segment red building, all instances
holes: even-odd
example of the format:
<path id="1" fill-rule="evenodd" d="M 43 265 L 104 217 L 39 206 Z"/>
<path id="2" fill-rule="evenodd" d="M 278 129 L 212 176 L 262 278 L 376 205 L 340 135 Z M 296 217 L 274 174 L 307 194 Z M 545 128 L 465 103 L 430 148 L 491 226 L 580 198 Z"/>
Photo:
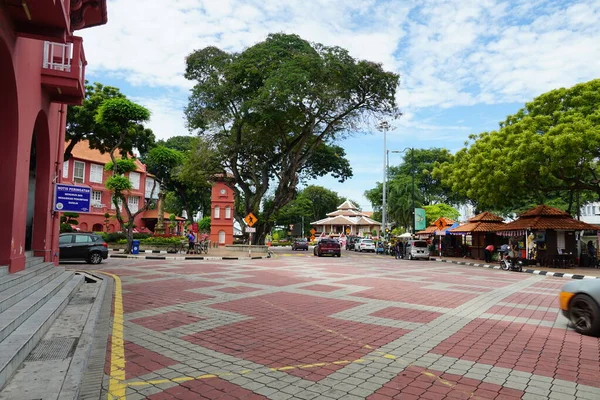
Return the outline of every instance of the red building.
<path id="1" fill-rule="evenodd" d="M 211 196 L 211 209 L 212 213 L 211 220 L 211 230 L 210 239 L 212 243 L 217 243 L 221 246 L 228 244 L 233 244 L 234 205 L 235 201 L 234 192 L 222 179 L 218 179 L 212 187 Z"/>
<path id="2" fill-rule="evenodd" d="M 107 23 L 106 0 L 0 0 L 0 121 L 1 155 L 0 180 L 3 186 L 0 196 L 0 208 L 3 215 L 3 227 L 0 231 L 0 266 L 7 266 L 10 273 L 24 269 L 27 255 L 43 256 L 46 261 L 57 261 L 59 220 L 57 213 L 52 213 L 53 183 L 61 181 L 67 104 L 79 104 L 83 101 L 86 60 L 81 37 L 73 35 L 74 31 Z"/>
<path id="3" fill-rule="evenodd" d="M 105 187 L 105 182 L 113 173 L 104 169 L 106 164 L 111 161 L 109 153 L 101 154 L 98 150 L 90 149 L 87 141 L 82 141 L 75 145 L 72 151 L 72 157 L 63 164 L 62 175 L 62 183 L 81 185 L 92 187 L 92 207 L 90 213 L 82 213 L 78 219 L 80 231 L 107 231 L 112 232 L 120 230 L 119 223 L 115 218 L 116 210 L 110 191 Z M 157 199 L 160 188 L 158 184 L 146 171 L 146 166 L 136 159 L 137 170 L 127 175 L 132 185 L 133 189 L 128 193 L 127 200 L 130 211 L 134 213 L 143 208 L 149 199 Z M 156 219 L 156 211 L 153 218 L 148 218 L 147 211 L 138 215 L 134 222 L 137 228 L 148 228 L 153 229 L 153 225 L 149 226 L 152 221 Z M 107 223 L 104 214 L 108 212 L 111 216 Z M 127 221 L 127 215 L 122 213 L 123 218 Z M 168 224 L 168 214 L 165 220 Z"/>

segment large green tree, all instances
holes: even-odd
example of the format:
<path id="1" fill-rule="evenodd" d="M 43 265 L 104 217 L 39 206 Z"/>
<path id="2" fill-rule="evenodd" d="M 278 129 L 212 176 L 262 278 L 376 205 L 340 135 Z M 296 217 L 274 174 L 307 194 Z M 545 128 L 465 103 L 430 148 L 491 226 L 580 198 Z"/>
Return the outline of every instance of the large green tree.
<path id="1" fill-rule="evenodd" d="M 434 177 L 432 173 L 436 163 L 442 163 L 450 160 L 451 156 L 447 150 L 441 148 L 419 149 L 408 148 L 403 151 L 403 158 L 400 164 L 391 166 L 388 171 L 387 194 L 386 199 L 388 220 L 394 222 L 396 226 L 407 228 L 412 225 L 413 188 L 414 184 L 414 207 L 439 203 L 456 203 L 462 200 L 461 198 L 442 185 L 438 178 Z M 375 218 L 381 217 L 383 190 L 382 182 L 377 182 L 376 187 L 365 192 L 365 196 L 371 203 L 376 213 Z M 389 156 L 393 161 L 393 155 Z"/>
<path id="2" fill-rule="evenodd" d="M 553 90 L 536 98 L 515 114 L 508 116 L 497 131 L 485 132 L 469 137 L 472 141 L 454 155 L 450 161 L 441 164 L 434 170 L 434 175 L 455 192 L 469 198 L 481 209 L 518 209 L 527 204 L 538 204 L 561 197 L 567 205 L 567 210 L 572 211 L 578 200 L 589 199 L 590 193 L 597 200 L 600 196 L 600 173 L 598 162 L 600 155 L 600 80 L 593 80 L 572 87 Z"/>
<path id="3" fill-rule="evenodd" d="M 123 149 L 124 143 L 134 143 L 136 136 L 142 134 L 143 128 L 141 124 L 149 120 L 150 112 L 144 107 L 121 97 L 106 100 L 99 107 L 95 119 L 96 124 L 101 125 L 103 131 L 109 133 L 99 146 L 99 150 L 104 153 L 109 153 L 112 162 L 106 164 L 105 169 L 112 172 L 112 176 L 105 183 L 107 188 L 111 190 L 113 202 L 116 210 L 116 217 L 120 224 L 125 230 L 127 241 L 126 253 L 130 253 L 132 247 L 134 223 L 135 217 L 148 209 L 154 202 L 150 200 L 133 213 L 127 200 L 132 187 L 130 179 L 124 175 L 137 169 L 136 163 L 129 157 L 130 153 Z M 124 219 L 121 213 L 121 206 L 127 216 L 127 220 Z M 116 158 L 120 152 L 122 158 Z M 156 190 L 154 185 L 152 191 Z"/>
<path id="4" fill-rule="evenodd" d="M 118 88 L 110 86 L 105 86 L 97 82 L 92 85 L 88 85 L 86 81 L 86 96 L 81 106 L 69 106 L 67 112 L 67 119 L 65 139 L 67 142 L 64 153 L 64 161 L 70 159 L 72 151 L 76 144 L 84 140 L 88 140 L 90 148 L 99 150 L 105 152 L 107 147 L 103 145 L 106 140 L 110 141 L 115 132 L 109 129 L 102 124 L 97 122 L 96 117 L 99 109 L 105 100 L 118 98 L 119 99 L 126 99 L 125 95 L 121 93 Z M 123 154 L 130 154 L 134 149 L 143 155 L 151 148 L 154 143 L 154 136 L 152 131 L 146 128 L 141 124 L 134 124 L 129 128 L 136 131 L 136 135 L 130 135 L 122 139 L 119 151 Z"/>
<path id="5" fill-rule="evenodd" d="M 193 223 L 193 218 L 197 211 L 201 210 L 205 215 L 210 215 L 210 204 L 211 182 L 213 175 L 220 171 L 220 165 L 213 151 L 207 143 L 200 138 L 194 137 L 175 137 L 166 141 L 152 149 L 144 159 L 149 171 L 160 179 L 166 191 L 172 193 L 170 200 L 170 206 L 178 212 L 185 210 L 189 221 Z"/>
<path id="6" fill-rule="evenodd" d="M 266 40 L 248 48 L 240 53 L 229 53 L 214 47 L 209 47 L 195 51 L 187 57 L 186 78 L 195 81 L 186 112 L 189 127 L 210 139 L 220 154 L 223 168 L 232 174 L 238 191 L 243 199 L 245 212 L 254 212 L 259 218 L 255 240 L 262 240 L 270 227 L 271 216 L 295 197 L 298 183 L 304 177 L 317 177 L 333 172 L 342 181 L 350 175 L 349 165 L 334 144 L 354 131 L 369 117 L 379 118 L 396 113 L 395 95 L 399 80 L 398 75 L 384 71 L 381 65 L 372 62 L 355 60 L 342 48 L 312 44 L 295 35 L 271 34 Z M 269 192 L 274 184 L 272 206 L 263 214 L 258 214 L 263 199 Z M 317 153 L 341 155 L 324 160 L 315 158 Z"/>

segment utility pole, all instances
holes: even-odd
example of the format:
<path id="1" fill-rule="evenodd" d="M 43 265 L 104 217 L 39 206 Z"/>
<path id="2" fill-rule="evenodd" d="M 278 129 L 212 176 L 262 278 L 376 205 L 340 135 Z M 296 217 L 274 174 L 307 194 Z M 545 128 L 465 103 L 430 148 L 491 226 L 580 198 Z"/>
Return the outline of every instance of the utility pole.
<path id="1" fill-rule="evenodd" d="M 411 213 L 412 217 L 412 226 L 410 231 L 414 236 L 415 230 L 415 167 L 414 152 L 414 148 L 411 148 L 411 166 L 412 172 L 411 170 L 412 182 L 412 191 L 411 195 L 412 207 Z"/>

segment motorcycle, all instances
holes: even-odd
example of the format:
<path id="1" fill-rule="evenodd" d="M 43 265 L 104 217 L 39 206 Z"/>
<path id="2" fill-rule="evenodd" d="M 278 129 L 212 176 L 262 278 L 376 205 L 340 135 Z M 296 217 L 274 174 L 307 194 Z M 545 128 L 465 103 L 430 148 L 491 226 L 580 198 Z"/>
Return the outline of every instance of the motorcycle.
<path id="1" fill-rule="evenodd" d="M 523 261 L 518 258 L 510 258 L 507 251 L 499 251 L 499 261 L 501 269 L 507 271 L 515 271 L 522 272 L 523 268 Z"/>

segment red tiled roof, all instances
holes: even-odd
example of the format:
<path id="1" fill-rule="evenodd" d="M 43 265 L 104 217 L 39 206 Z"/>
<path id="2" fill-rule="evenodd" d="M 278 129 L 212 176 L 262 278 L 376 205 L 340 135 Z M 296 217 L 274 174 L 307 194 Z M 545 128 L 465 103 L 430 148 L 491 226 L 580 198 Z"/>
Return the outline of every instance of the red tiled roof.
<path id="1" fill-rule="evenodd" d="M 540 205 L 536 207 L 521 214 L 520 218 L 526 217 L 539 216 L 566 216 L 570 218 L 570 216 L 567 212 L 545 205 Z"/>
<path id="2" fill-rule="evenodd" d="M 469 222 L 450 230 L 450 232 L 455 233 L 483 232 L 494 232 L 501 228 L 505 226 L 505 222 L 485 222 Z"/>
<path id="3" fill-rule="evenodd" d="M 91 149 L 87 140 L 84 140 L 77 143 L 74 147 L 71 153 L 73 158 L 76 159 L 84 160 L 99 164 L 106 164 L 111 161 L 110 154 L 106 153 L 102 154 L 99 150 Z M 145 172 L 145 165 L 137 159 L 133 159 L 137 167 L 137 171 Z M 116 158 L 121 159 L 121 154 L 116 154 Z"/>
<path id="4" fill-rule="evenodd" d="M 469 222 L 503 222 L 504 220 L 503 218 L 492 213 L 488 212 L 483 212 L 469 219 Z"/>
<path id="5" fill-rule="evenodd" d="M 146 219 L 158 219 L 158 212 L 157 208 L 152 210 L 148 210 L 143 213 L 141 218 Z M 169 221 L 170 214 L 166 212 L 164 212 L 164 217 L 165 223 L 168 223 Z M 179 221 L 184 221 L 185 219 L 181 217 L 177 216 L 176 215 L 176 220 Z"/>
<path id="6" fill-rule="evenodd" d="M 561 210 L 544 205 L 541 205 L 525 212 L 516 220 L 506 224 L 495 231 L 500 231 L 534 229 L 572 230 L 599 230 L 596 226 L 588 224 L 584 222 L 573 219 L 568 213 Z"/>

